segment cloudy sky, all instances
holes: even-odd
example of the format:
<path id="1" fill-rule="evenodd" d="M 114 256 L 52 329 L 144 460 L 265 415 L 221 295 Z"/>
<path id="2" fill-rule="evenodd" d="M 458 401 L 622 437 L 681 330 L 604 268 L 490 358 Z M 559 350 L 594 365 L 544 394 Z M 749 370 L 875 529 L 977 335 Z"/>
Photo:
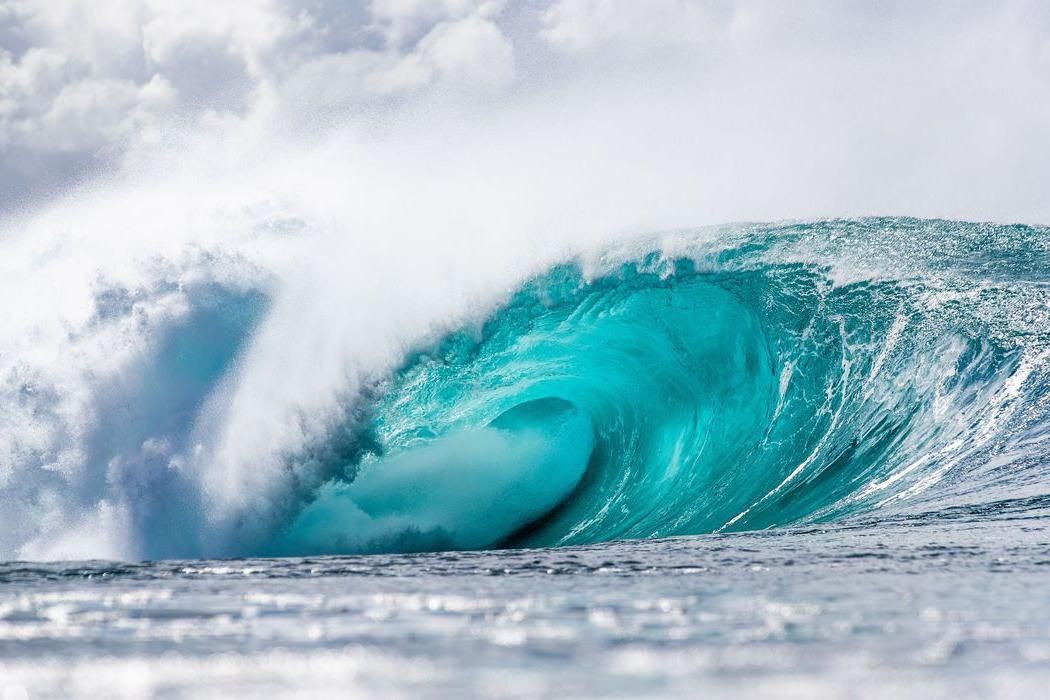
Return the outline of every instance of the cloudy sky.
<path id="1" fill-rule="evenodd" d="M 710 214 L 747 218 L 850 213 L 907 213 L 1001 219 L 1050 220 L 1047 174 L 1050 152 L 1050 4 L 1037 0 L 1006 2 L 810 2 L 673 0 L 193 0 L 0 0 L 0 208 L 25 208 L 134 161 L 145 162 L 204 133 L 220 141 L 252 132 L 260 142 L 318 138 L 349 125 L 376 139 L 392 123 L 412 123 L 419 132 L 438 114 L 495 131 L 496 140 L 543 139 L 545 127 L 554 143 L 574 129 L 590 140 L 606 166 L 619 150 L 624 169 L 658 168 L 662 157 L 680 177 L 695 179 L 696 191 L 719 197 L 751 190 L 754 215 L 743 203 Z M 528 114 L 528 124 L 511 126 L 512 114 Z M 772 193 L 789 189 L 793 203 Z"/>

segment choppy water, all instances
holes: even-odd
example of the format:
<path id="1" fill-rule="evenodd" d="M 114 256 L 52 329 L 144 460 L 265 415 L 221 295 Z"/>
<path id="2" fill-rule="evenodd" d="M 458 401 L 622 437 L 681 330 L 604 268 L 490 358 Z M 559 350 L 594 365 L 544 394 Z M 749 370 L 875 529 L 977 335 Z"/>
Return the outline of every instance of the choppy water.
<path id="1" fill-rule="evenodd" d="M 1040 697 L 1050 678 L 1050 503 L 1036 499 L 883 521 L 846 523 L 828 527 L 636 541 L 556 549 L 463 553 L 144 563 L 7 564 L 0 566 L 0 687 L 5 696 L 292 696 L 491 697 L 706 696 L 933 698 Z"/>

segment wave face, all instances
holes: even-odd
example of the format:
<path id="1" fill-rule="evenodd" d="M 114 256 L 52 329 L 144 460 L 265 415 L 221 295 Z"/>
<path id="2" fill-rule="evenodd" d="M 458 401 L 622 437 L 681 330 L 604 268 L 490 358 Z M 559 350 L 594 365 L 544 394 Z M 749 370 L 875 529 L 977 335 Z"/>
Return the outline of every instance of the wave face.
<path id="1" fill-rule="evenodd" d="M 295 553 L 558 545 L 766 528 L 906 509 L 935 510 L 1045 494 L 1050 407 L 1050 260 L 1047 230 L 907 220 L 862 220 L 739 229 L 671 237 L 645 252 L 609 253 L 586 273 L 580 264 L 559 265 L 531 281 L 494 315 L 407 357 L 399 371 L 376 386 L 360 432 L 370 447 L 362 458 L 346 467 L 288 527 L 280 550 Z"/>
<path id="2" fill-rule="evenodd" d="M 0 431 L 7 446 L 0 496 L 11 525 L 2 542 L 8 556 L 69 557 L 25 544 L 64 535 L 74 552 L 92 556 L 104 522 L 126 542 L 100 551 L 135 557 L 274 555 L 549 546 L 769 528 L 842 519 L 1019 507 L 1050 495 L 1050 229 L 908 219 L 860 219 L 700 230 L 635 241 L 562 262 L 525 281 L 508 279 L 512 293 L 483 299 L 473 320 L 432 319 L 437 332 L 413 331 L 389 360 L 376 359 L 354 390 L 333 390 L 322 421 L 307 429 L 241 390 L 250 377 L 287 375 L 308 384 L 317 354 L 299 354 L 299 364 L 270 356 L 267 340 L 293 337 L 266 322 L 283 308 L 279 289 L 266 275 L 230 275 L 209 256 L 207 274 L 174 273 L 180 281 L 131 292 L 100 285 L 89 330 L 60 338 L 105 336 L 132 358 L 108 374 L 67 369 L 92 354 L 77 345 L 58 378 L 17 365 L 6 376 L 3 399 L 13 420 Z M 64 391 L 90 410 L 92 419 L 62 423 Z M 280 427 L 285 438 L 269 473 L 260 447 Z M 351 310 L 363 318 L 397 319 L 397 307 Z"/>

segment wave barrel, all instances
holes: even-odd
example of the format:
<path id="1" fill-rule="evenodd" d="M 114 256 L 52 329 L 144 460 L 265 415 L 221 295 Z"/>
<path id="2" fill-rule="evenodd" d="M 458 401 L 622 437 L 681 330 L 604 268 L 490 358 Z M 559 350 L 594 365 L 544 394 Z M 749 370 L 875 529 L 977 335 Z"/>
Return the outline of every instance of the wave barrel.
<path id="1" fill-rule="evenodd" d="M 546 515 L 569 495 L 581 479 L 590 458 L 594 440 L 590 419 L 569 402 L 554 397 L 528 401 L 505 412 L 488 426 L 440 437 L 364 465 L 352 483 L 332 482 L 322 488 L 316 500 L 304 509 L 275 545 L 279 553 L 311 554 L 374 551 L 428 551 L 448 549 L 478 549 L 495 546 L 522 528 Z"/>

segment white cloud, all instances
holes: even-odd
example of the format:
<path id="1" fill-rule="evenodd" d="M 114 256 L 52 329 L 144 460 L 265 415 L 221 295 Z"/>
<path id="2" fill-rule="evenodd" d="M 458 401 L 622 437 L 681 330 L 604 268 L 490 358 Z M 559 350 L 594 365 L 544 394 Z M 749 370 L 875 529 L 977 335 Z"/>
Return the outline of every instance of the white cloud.
<path id="1" fill-rule="evenodd" d="M 400 48 L 416 41 L 428 33 L 437 23 L 474 17 L 475 18 L 490 19 L 500 12 L 504 4 L 501 0 L 371 0 L 370 9 L 373 18 L 372 29 L 380 33 L 388 45 L 395 48 Z"/>
<path id="2" fill-rule="evenodd" d="M 841 160 L 866 149 L 866 138 L 881 133 L 882 146 L 865 151 L 869 169 L 895 153 L 905 157 L 950 141 L 948 134 L 1010 154 L 1030 167 L 1032 125 L 1047 103 L 1050 11 L 1044 3 L 1023 0 L 962 10 L 952 2 L 919 3 L 713 2 L 698 0 L 548 0 L 523 5 L 495 0 L 244 0 L 236 3 L 207 0 L 10 0 L 0 1 L 0 210 L 24 192 L 55 193 L 84 175 L 115 168 L 129 152 L 140 162 L 154 156 L 142 150 L 199 131 L 275 128 L 307 135 L 367 115 L 380 124 L 406 106 L 427 106 L 429 97 L 442 96 L 444 104 L 506 103 L 543 92 L 550 101 L 584 90 L 600 92 L 615 110 L 637 108 L 635 90 L 656 91 L 649 99 L 672 101 L 669 110 L 719 123 L 718 113 L 702 114 L 714 102 L 741 114 L 725 137 L 753 145 L 789 128 L 798 111 L 786 110 L 777 122 L 744 137 L 749 120 L 778 99 L 809 111 L 805 124 L 824 124 L 823 137 L 841 139 Z M 917 134 L 926 117 L 937 112 L 945 126 L 923 141 Z M 800 120 L 793 143 L 816 138 Z M 873 103 L 883 114 L 866 127 Z"/>
<path id="3" fill-rule="evenodd" d="M 469 15 L 463 18 L 440 21 L 405 52 L 389 48 L 353 50 L 324 54 L 306 61 L 288 74 L 279 88 L 286 101 L 293 109 L 308 112 L 366 104 L 373 101 L 411 96 L 430 88 L 492 89 L 508 84 L 515 70 L 513 48 L 496 24 L 478 15 Z"/>
<path id="4" fill-rule="evenodd" d="M 513 49 L 494 22 L 471 16 L 460 20 L 442 22 L 425 35 L 412 54 L 405 58 L 415 63 L 434 80 L 467 85 L 494 86 L 506 84 L 513 75 Z"/>
<path id="5" fill-rule="evenodd" d="M 558 49 L 570 51 L 585 51 L 611 47 L 618 51 L 658 48 L 678 44 L 696 44 L 712 37 L 735 8 L 733 3 L 698 2 L 694 0 L 648 0 L 644 2 L 629 0 L 557 0 L 542 15 L 542 36 Z"/>
<path id="6" fill-rule="evenodd" d="M 38 177 L 16 153 L 38 152 L 45 161 L 50 152 L 81 156 L 102 164 L 178 125 L 183 128 L 245 118 L 263 105 L 272 107 L 275 99 L 283 117 L 293 123 L 317 114 L 420 93 L 431 88 L 489 89 L 508 83 L 514 71 L 513 48 L 495 21 L 503 3 L 490 0 L 375 0 L 355 12 L 344 5 L 305 0 L 245 0 L 241 2 L 126 0 L 99 3 L 88 0 L 12 0 L 0 6 L 0 149 L 9 155 L 0 166 L 0 184 Z"/>

